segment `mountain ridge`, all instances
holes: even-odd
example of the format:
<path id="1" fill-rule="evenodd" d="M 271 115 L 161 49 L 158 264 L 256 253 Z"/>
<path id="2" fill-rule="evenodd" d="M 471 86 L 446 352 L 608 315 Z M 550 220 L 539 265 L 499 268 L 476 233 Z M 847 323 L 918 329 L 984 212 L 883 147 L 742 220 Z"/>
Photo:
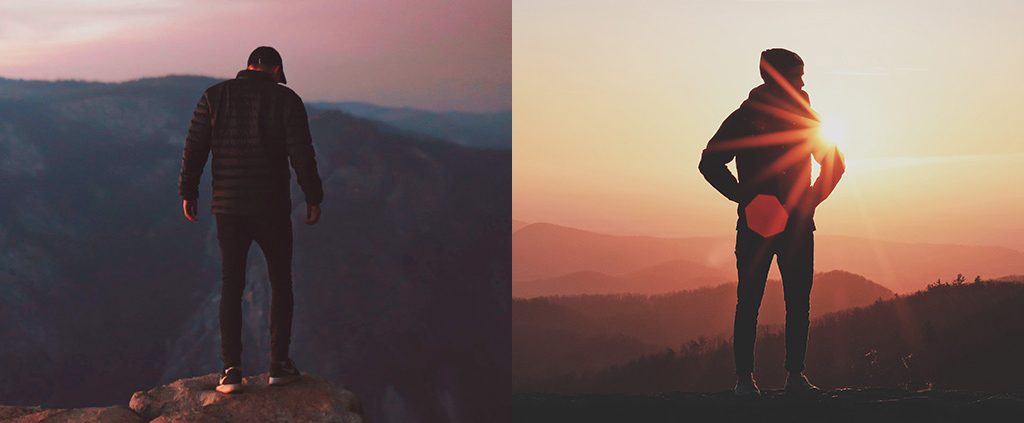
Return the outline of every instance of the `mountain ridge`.
<path id="1" fill-rule="evenodd" d="M 513 376 L 517 392 L 540 377 L 552 377 L 595 370 L 669 348 L 684 349 L 695 342 L 702 345 L 731 334 L 735 304 L 736 283 L 732 282 L 714 286 L 661 294 L 584 294 L 517 299 L 512 302 Z M 811 319 L 816 319 L 834 312 L 869 305 L 895 296 L 892 291 L 858 275 L 841 270 L 816 274 L 816 286 L 811 293 Z M 784 323 L 784 307 L 782 285 L 779 280 L 770 280 L 766 288 L 759 320 L 762 327 L 775 327 Z"/>
<path id="2" fill-rule="evenodd" d="M 486 113 L 451 111 L 435 111 L 403 106 L 391 107 L 363 101 L 304 101 L 311 114 L 319 110 L 340 110 L 355 116 L 377 121 L 414 135 L 476 148 L 511 149 L 511 110 Z M 56 98 L 70 99 L 76 97 L 117 94 L 127 91 L 165 86 L 186 87 L 173 95 L 191 95 L 195 97 L 188 100 L 194 103 L 203 89 L 230 78 L 216 78 L 202 75 L 184 74 L 174 74 L 162 76 L 146 77 L 115 82 L 96 81 L 72 79 L 52 80 L 37 80 L 0 78 L 0 100 L 18 100 L 38 103 Z"/>
<path id="3" fill-rule="evenodd" d="M 481 148 L 498 149 L 512 149 L 512 111 L 508 110 L 488 113 L 445 111 L 433 111 L 408 107 L 389 107 L 366 102 L 354 101 L 318 101 L 309 103 L 313 108 L 341 110 L 358 116 L 383 122 L 401 129 L 450 141 L 462 145 Z"/>
<path id="4" fill-rule="evenodd" d="M 984 392 L 1019 392 L 1024 386 L 1017 376 L 1024 367 L 1017 358 L 1024 353 L 1024 341 L 1015 335 L 1024 325 L 1017 317 L 1024 300 L 1024 284 L 1013 282 L 982 281 L 932 284 L 929 288 L 908 296 L 899 296 L 865 306 L 828 314 L 812 320 L 807 353 L 807 373 L 815 384 L 827 390 L 845 386 L 900 387 L 906 389 L 963 389 Z M 607 393 L 647 394 L 660 391 L 715 392 L 729 389 L 734 381 L 732 345 L 726 338 L 715 341 L 647 355 L 591 373 L 537 381 L 518 392 Z M 784 332 L 778 327 L 759 332 L 755 357 L 755 376 L 762 387 L 781 386 L 785 379 L 784 360 Z"/>
<path id="5" fill-rule="evenodd" d="M 611 235 L 549 223 L 536 222 L 522 227 L 513 233 L 513 280 L 518 281 L 554 277 L 581 270 L 592 270 L 610 274 L 619 274 L 675 259 L 684 259 L 727 272 L 735 273 L 734 236 L 673 238 L 642 235 Z M 863 275 L 900 293 L 911 293 L 938 279 L 949 280 L 961 273 L 972 279 L 975 275 L 991 278 L 1020 273 L 1024 268 L 1024 252 L 1001 246 L 970 246 L 950 244 L 884 241 L 840 235 L 816 235 L 816 268 L 829 269 L 842 269 Z M 773 266 L 771 275 L 778 277 L 777 269 Z"/>
<path id="6" fill-rule="evenodd" d="M 513 298 L 529 298 L 554 295 L 635 293 L 644 294 L 656 294 L 704 287 L 727 281 L 734 277 L 724 271 L 712 268 L 684 259 L 676 259 L 617 275 L 611 275 L 591 270 L 582 270 L 555 277 L 513 282 L 512 288 Z"/>

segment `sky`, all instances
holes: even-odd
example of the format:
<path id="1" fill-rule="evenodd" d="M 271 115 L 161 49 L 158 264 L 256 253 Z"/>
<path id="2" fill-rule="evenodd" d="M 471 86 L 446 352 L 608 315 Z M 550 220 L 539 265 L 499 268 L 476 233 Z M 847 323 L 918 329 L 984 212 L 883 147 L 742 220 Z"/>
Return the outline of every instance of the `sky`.
<path id="1" fill-rule="evenodd" d="M 725 235 L 733 232 L 737 208 L 706 183 L 696 168 L 703 148 L 721 123 L 760 81 L 757 55 L 766 48 L 782 47 L 798 52 L 805 62 L 805 90 L 847 160 L 847 172 L 832 196 L 816 210 L 817 233 L 850 235 L 894 241 L 995 245 L 1024 250 L 1024 111 L 1024 26 L 1024 3 L 1008 1 L 649 1 L 644 2 L 516 0 L 511 18 L 518 31 L 512 46 L 515 120 L 513 124 L 513 219 L 549 222 L 607 233 L 667 236 Z"/>
<path id="2" fill-rule="evenodd" d="M 258 45 L 274 46 L 281 53 L 290 87 L 307 101 L 366 101 L 389 106 L 408 106 L 433 110 L 488 112 L 511 109 L 511 3 L 498 0 L 226 0 L 212 1 L 190 0 L 40 0 L 26 1 L 0 0 L 0 77 L 24 79 L 74 79 L 120 81 L 172 74 L 196 74 L 229 79 L 245 66 L 248 55 Z"/>

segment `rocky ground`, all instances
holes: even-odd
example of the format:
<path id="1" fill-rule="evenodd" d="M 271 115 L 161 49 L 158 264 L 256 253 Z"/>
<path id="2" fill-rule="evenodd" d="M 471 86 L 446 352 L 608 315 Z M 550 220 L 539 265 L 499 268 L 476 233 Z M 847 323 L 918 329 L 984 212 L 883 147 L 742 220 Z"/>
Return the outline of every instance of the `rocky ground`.
<path id="1" fill-rule="evenodd" d="M 671 392 L 649 395 L 610 394 L 606 395 L 514 394 L 512 401 L 513 422 L 613 421 L 618 422 L 742 422 L 807 421 L 826 422 L 946 422 L 1024 421 L 1024 392 L 997 394 L 951 390 L 908 391 L 889 388 L 842 388 L 814 395 L 792 396 L 779 391 L 766 391 L 759 400 L 740 400 L 730 392 L 704 393 Z"/>
<path id="2" fill-rule="evenodd" d="M 361 402 L 350 391 L 333 388 L 325 379 L 306 374 L 299 381 L 284 387 L 272 387 L 267 384 L 267 373 L 243 378 L 243 392 L 230 395 L 220 394 L 214 390 L 218 381 L 218 374 L 212 374 L 178 380 L 170 384 L 134 393 L 127 407 L 120 405 L 115 406 L 71 409 L 47 409 L 36 407 L 0 406 L 0 421 L 21 423 L 54 422 L 100 422 L 104 423 L 153 422 L 218 422 L 231 421 L 274 422 L 322 422 L 359 423 L 363 422 Z"/>

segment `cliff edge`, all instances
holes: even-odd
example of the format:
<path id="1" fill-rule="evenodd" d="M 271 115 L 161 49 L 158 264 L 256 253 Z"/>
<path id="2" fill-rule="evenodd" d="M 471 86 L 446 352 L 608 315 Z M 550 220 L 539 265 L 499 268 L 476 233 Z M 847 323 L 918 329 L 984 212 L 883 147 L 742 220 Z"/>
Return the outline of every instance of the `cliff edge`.
<path id="1" fill-rule="evenodd" d="M 219 375 L 211 374 L 178 380 L 169 384 L 133 394 L 127 407 L 120 405 L 114 406 L 71 409 L 49 409 L 34 407 L 0 406 L 0 421 L 21 423 L 54 422 L 100 422 L 104 423 L 151 422 L 165 423 L 178 422 L 215 422 L 238 421 L 289 422 L 296 421 L 317 422 L 363 423 L 361 404 L 352 392 L 335 388 L 322 378 L 306 374 L 300 380 L 286 386 L 272 387 L 267 384 L 268 375 L 264 373 L 243 378 L 244 391 L 227 396 L 215 391 Z"/>

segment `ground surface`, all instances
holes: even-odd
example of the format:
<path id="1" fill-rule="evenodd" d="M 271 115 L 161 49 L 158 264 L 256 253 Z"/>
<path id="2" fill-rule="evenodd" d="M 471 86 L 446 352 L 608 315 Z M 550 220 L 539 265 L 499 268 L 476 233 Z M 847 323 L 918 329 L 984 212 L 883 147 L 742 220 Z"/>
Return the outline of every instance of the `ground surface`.
<path id="1" fill-rule="evenodd" d="M 779 391 L 766 391 L 759 400 L 740 400 L 729 392 L 707 393 L 671 392 L 647 395 L 608 394 L 570 395 L 530 393 L 513 395 L 512 404 L 513 422 L 569 421 L 592 422 L 598 421 L 637 422 L 739 421 L 752 422 L 799 421 L 842 422 L 941 422 L 1024 421 L 1024 392 L 998 394 L 949 390 L 937 390 L 914 392 L 888 388 L 846 388 L 823 392 L 817 395 L 792 396 Z"/>
<path id="2" fill-rule="evenodd" d="M 271 386 L 267 385 L 268 373 L 243 378 L 242 391 L 227 396 L 215 391 L 218 381 L 218 373 L 183 379 L 145 391 L 138 391 L 132 396 L 128 406 L 120 405 L 105 407 L 50 409 L 35 407 L 0 406 L 0 422 L 25 423 L 131 423 L 144 422 L 167 423 L 260 422 L 296 422 L 363 423 L 361 404 L 352 392 L 332 387 L 325 379 L 312 375 L 304 375 L 298 380 L 286 386 Z"/>

